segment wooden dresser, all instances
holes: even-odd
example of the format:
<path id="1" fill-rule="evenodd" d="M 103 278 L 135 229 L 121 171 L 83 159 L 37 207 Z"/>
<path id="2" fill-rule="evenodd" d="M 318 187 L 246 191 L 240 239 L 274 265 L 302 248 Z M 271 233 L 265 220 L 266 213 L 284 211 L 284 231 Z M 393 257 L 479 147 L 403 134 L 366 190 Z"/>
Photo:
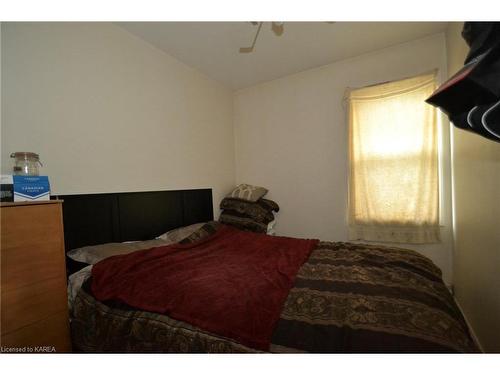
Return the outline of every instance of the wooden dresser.
<path id="1" fill-rule="evenodd" d="M 0 207 L 1 223 L 1 322 L 0 330 L 1 334 L 0 344 L 3 352 L 71 352 L 67 300 L 64 241 L 62 218 L 62 201 L 43 201 L 36 202 L 2 203 Z"/>

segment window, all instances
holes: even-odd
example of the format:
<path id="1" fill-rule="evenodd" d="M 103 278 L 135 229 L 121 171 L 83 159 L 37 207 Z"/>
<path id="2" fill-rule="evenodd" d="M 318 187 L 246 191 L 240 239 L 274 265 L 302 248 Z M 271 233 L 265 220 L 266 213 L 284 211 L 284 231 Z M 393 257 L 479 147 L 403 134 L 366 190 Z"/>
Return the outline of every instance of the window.
<path id="1" fill-rule="evenodd" d="M 436 87 L 435 73 L 354 90 L 348 93 L 349 119 L 350 174 L 349 183 L 349 218 L 350 238 L 375 241 L 413 243 L 426 243 L 439 242 L 439 203 L 438 136 L 436 113 L 434 107 L 425 103 L 425 99 L 429 97 Z"/>

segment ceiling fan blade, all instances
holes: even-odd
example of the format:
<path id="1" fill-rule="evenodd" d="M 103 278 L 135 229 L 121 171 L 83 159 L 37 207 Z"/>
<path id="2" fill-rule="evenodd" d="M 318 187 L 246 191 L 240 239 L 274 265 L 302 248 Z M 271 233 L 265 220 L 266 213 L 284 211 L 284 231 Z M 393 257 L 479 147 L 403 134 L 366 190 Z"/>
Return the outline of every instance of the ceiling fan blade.
<path id="1" fill-rule="evenodd" d="M 280 36 L 283 34 L 284 30 L 284 22 L 272 22 L 271 27 L 272 30 L 276 36 Z"/>
<path id="2" fill-rule="evenodd" d="M 258 36 L 260 32 L 263 22 L 259 22 L 258 28 L 254 37 L 252 45 L 249 47 L 243 47 L 239 49 L 239 52 L 242 53 L 249 53 L 253 52 L 256 42 Z"/>
<path id="3" fill-rule="evenodd" d="M 241 47 L 239 50 L 240 53 L 249 53 L 253 52 L 253 47 Z"/>

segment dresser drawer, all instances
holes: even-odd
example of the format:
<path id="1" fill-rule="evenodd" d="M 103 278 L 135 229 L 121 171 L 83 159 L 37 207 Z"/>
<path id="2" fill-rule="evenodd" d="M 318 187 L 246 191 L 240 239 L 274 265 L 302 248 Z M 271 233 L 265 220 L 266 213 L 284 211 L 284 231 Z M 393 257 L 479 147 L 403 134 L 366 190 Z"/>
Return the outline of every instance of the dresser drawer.
<path id="1" fill-rule="evenodd" d="M 26 347 L 26 352 L 28 352 L 28 348 L 33 349 L 33 353 L 47 351 L 51 352 L 53 347 L 58 353 L 71 351 L 68 322 L 66 312 L 60 312 L 46 318 L 7 334 L 2 334 L 1 339 L 1 346 L 9 348 L 21 348 Z"/>
<path id="2" fill-rule="evenodd" d="M 52 242 L 48 242 L 43 245 L 34 245 L 30 247 L 8 248 L 2 249 L 1 264 L 1 275 L 2 291 L 9 291 L 18 288 L 38 283 L 44 280 L 56 277 L 56 278 L 65 279 L 65 262 L 60 258 L 64 255 L 60 253 L 60 246 Z"/>
<path id="3" fill-rule="evenodd" d="M 64 278 L 53 278 L 30 285 L 8 291 L 2 290 L 1 297 L 2 301 L 1 314 L 1 320 L 2 334 L 13 331 L 47 317 L 61 311 L 67 311 L 67 304 L 66 283 Z"/>
<path id="4" fill-rule="evenodd" d="M 61 221 L 61 208 L 59 204 L 41 204 L 39 205 L 28 205 L 22 206 L 2 207 L 2 226 L 7 225 L 9 230 L 2 233 L 2 244 L 8 247 L 30 246 L 34 244 L 57 238 L 62 241 L 61 232 L 62 228 Z"/>

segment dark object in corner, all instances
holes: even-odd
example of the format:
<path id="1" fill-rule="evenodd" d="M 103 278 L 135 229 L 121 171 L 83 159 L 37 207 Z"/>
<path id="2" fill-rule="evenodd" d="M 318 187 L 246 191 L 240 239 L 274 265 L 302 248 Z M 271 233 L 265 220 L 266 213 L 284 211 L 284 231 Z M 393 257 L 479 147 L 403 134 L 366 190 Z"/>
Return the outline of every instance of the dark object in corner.
<path id="1" fill-rule="evenodd" d="M 462 37 L 470 48 L 469 52 L 464 63 L 465 64 L 469 63 L 474 58 L 482 54 L 491 48 L 499 45 L 500 41 L 499 39 L 500 35 L 500 23 L 496 22 L 465 22 L 462 31 Z"/>
<path id="2" fill-rule="evenodd" d="M 470 48 L 464 67 L 435 91 L 426 101 L 431 104 L 442 109 L 456 127 L 473 132 L 491 140 L 500 142 L 500 22 L 465 22 L 462 34 Z"/>

